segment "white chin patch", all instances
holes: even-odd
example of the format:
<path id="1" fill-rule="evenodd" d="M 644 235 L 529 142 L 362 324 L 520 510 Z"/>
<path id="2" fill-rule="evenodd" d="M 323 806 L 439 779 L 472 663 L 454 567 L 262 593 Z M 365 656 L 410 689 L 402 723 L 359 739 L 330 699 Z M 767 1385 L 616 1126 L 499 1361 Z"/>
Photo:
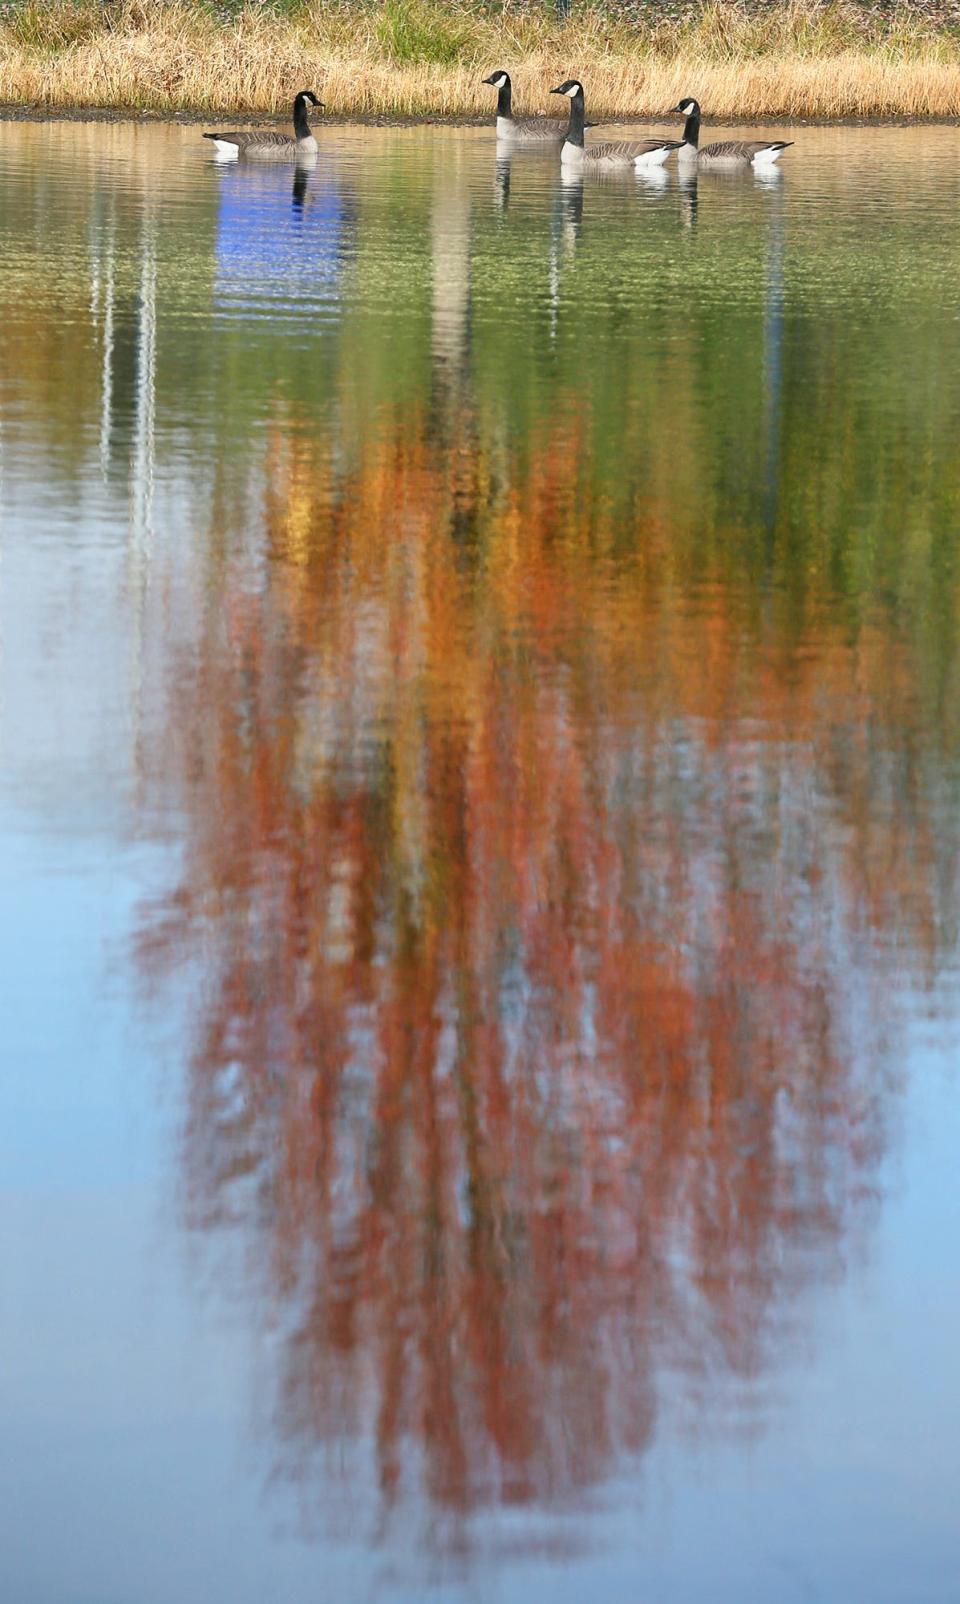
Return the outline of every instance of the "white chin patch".
<path id="1" fill-rule="evenodd" d="M 581 92 L 581 87 L 579 83 L 575 83 L 566 93 L 569 98 L 574 98 L 577 94 Z"/>
<path id="2" fill-rule="evenodd" d="M 495 86 L 499 88 L 504 87 L 507 81 L 507 78 L 505 74 L 501 74 L 495 81 Z"/>

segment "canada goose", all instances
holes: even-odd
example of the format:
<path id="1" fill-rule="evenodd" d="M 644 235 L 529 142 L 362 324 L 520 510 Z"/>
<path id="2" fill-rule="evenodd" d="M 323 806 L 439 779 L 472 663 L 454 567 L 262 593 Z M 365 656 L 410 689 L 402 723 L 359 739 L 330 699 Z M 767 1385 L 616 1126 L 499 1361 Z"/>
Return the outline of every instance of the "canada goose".
<path id="1" fill-rule="evenodd" d="M 504 70 L 498 69 L 481 81 L 498 89 L 496 132 L 498 140 L 515 144 L 529 144 L 542 146 L 546 143 L 559 144 L 566 134 L 566 127 L 561 121 L 543 117 L 515 119 L 512 114 L 512 88 L 510 76 Z"/>
<path id="2" fill-rule="evenodd" d="M 576 80 L 568 80 L 549 92 L 568 96 L 570 100 L 570 114 L 569 125 L 561 150 L 561 161 L 565 164 L 581 166 L 585 164 L 603 167 L 644 167 L 661 165 L 674 149 L 679 149 L 679 141 L 666 139 L 650 139 L 642 141 L 606 142 L 587 148 L 584 142 L 584 129 L 589 125 L 584 122 L 584 93 L 582 84 Z"/>
<path id="3" fill-rule="evenodd" d="M 716 142 L 700 148 L 699 141 L 701 110 L 697 101 L 688 97 L 681 100 L 670 112 L 685 116 L 683 140 L 678 153 L 678 160 L 685 165 L 689 163 L 733 167 L 753 166 L 758 167 L 770 166 L 777 161 L 784 150 L 792 145 L 793 141 L 730 141 Z"/>
<path id="4" fill-rule="evenodd" d="M 233 132 L 204 133 L 203 137 L 213 141 L 219 154 L 235 157 L 241 156 L 263 160 L 287 160 L 316 155 L 318 146 L 309 126 L 306 107 L 308 102 L 314 107 L 322 109 L 323 105 L 311 90 L 303 90 L 297 94 L 293 104 L 294 137 L 271 130 L 253 130 Z"/>

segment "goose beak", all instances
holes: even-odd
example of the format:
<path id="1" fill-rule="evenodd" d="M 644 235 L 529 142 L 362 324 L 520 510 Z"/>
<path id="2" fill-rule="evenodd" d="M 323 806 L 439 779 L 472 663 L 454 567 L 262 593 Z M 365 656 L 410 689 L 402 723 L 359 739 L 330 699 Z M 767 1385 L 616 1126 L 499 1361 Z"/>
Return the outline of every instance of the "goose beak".
<path id="1" fill-rule="evenodd" d="M 664 115 L 672 115 L 676 114 L 680 115 L 684 115 L 682 107 L 678 104 L 667 111 Z"/>
<path id="2" fill-rule="evenodd" d="M 495 77 L 492 75 L 481 80 L 482 83 L 486 85 L 494 86 L 495 82 Z"/>
<path id="3" fill-rule="evenodd" d="M 560 94 L 564 93 L 563 89 L 558 86 L 550 90 L 549 93 L 554 94 Z"/>

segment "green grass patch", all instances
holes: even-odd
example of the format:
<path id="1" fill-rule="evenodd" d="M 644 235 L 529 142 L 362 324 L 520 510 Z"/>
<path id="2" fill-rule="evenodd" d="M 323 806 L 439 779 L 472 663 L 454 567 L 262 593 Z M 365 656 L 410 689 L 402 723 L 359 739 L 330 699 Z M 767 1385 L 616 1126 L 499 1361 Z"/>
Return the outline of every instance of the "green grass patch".
<path id="1" fill-rule="evenodd" d="M 89 1 L 48 3 L 44 0 L 28 0 L 28 3 L 5 7 L 0 15 L 0 20 L 5 21 L 14 42 L 22 48 L 54 54 L 86 41 L 104 32 L 106 20 L 103 7 Z"/>
<path id="2" fill-rule="evenodd" d="M 452 7 L 443 8 L 417 0 L 386 0 L 375 26 L 376 37 L 382 51 L 390 59 L 400 64 L 418 64 L 455 65 L 472 55 L 474 47 L 468 28 L 468 18 Z"/>

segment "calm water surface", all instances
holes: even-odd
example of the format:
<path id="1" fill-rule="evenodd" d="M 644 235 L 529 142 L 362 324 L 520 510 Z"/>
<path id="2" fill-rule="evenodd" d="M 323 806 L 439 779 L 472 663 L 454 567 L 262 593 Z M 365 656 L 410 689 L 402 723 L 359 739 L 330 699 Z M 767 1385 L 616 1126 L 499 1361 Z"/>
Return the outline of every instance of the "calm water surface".
<path id="1" fill-rule="evenodd" d="M 0 1592 L 12 1604 L 257 1604 L 414 1600 L 642 1604 L 955 1604 L 960 1594 L 958 918 L 960 914 L 960 130 L 801 131 L 779 177 L 563 183 L 550 159 L 497 164 L 488 131 L 327 129 L 316 170 L 217 168 L 193 129 L 0 124 L 0 1042 L 0 1423 Z"/>

